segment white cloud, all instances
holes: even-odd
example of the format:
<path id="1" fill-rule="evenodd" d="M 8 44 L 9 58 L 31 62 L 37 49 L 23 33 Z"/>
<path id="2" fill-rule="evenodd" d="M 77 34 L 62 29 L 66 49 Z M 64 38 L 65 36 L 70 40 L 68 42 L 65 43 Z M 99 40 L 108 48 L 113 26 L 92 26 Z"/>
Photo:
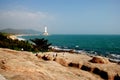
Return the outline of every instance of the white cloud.
<path id="1" fill-rule="evenodd" d="M 40 26 L 46 25 L 54 19 L 55 18 L 47 13 L 42 12 L 38 12 L 24 11 L 20 10 L 22 11 L 15 10 L 11 10 L 13 11 L 0 11 L 0 27 L 5 28 L 23 28 L 21 29 L 28 28 L 42 28 Z"/>

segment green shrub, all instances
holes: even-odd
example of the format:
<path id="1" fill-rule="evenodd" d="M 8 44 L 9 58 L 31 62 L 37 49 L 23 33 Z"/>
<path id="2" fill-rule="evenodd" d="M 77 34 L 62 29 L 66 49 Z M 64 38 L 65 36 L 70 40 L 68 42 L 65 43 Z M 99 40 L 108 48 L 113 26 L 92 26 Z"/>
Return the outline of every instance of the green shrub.
<path id="1" fill-rule="evenodd" d="M 13 40 L 9 38 L 8 39 L 8 35 L 4 35 L 3 33 L 0 33 L 0 47 L 3 48 L 8 48 L 17 50 L 21 50 L 22 48 L 26 51 L 32 51 L 33 50 L 34 52 L 34 49 L 32 49 L 33 47 L 32 48 L 33 44 L 32 46 L 28 41 L 20 41 L 16 39 L 17 40 Z"/>
<path id="2" fill-rule="evenodd" d="M 10 37 L 9 39 L 7 34 L 0 33 L 0 47 L 3 48 L 7 48 L 17 50 L 19 50 L 23 49 L 25 51 L 39 52 L 40 51 L 45 52 L 43 51 L 48 51 L 49 47 L 51 44 L 48 43 L 48 40 L 43 39 L 45 38 L 39 39 L 35 39 L 31 40 L 34 44 L 29 43 L 29 41 L 19 41 L 18 39 L 14 40 L 13 41 Z"/>

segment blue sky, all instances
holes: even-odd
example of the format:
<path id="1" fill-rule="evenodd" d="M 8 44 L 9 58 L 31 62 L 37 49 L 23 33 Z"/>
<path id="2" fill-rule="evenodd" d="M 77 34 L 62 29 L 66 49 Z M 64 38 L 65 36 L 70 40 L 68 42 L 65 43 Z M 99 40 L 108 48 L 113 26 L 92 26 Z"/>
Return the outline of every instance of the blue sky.
<path id="1" fill-rule="evenodd" d="M 7 28 L 26 29 L 34 29 L 39 31 L 43 31 L 44 30 L 44 26 L 47 25 L 48 27 L 48 32 L 51 34 L 120 34 L 120 0 L 0 0 L 0 28 L 2 29 Z"/>

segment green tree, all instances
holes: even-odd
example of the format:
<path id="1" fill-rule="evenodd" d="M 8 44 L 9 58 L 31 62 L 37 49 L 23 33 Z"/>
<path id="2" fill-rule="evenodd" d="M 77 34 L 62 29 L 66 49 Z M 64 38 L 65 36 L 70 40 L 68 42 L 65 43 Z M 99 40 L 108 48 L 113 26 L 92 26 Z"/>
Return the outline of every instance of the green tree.
<path id="1" fill-rule="evenodd" d="M 49 46 L 52 44 L 47 42 L 49 41 L 44 39 L 45 38 L 40 39 L 37 38 L 33 40 L 32 38 L 31 40 L 34 44 L 34 49 L 40 51 L 44 52 L 49 50 Z"/>

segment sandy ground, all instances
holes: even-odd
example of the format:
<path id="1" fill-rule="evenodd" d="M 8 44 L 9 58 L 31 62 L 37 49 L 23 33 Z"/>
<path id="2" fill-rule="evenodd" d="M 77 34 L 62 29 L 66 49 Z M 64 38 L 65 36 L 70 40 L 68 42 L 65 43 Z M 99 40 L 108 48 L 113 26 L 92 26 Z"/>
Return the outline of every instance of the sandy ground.
<path id="1" fill-rule="evenodd" d="M 10 35 L 9 38 L 11 38 L 13 40 L 17 39 L 17 35 Z"/>

